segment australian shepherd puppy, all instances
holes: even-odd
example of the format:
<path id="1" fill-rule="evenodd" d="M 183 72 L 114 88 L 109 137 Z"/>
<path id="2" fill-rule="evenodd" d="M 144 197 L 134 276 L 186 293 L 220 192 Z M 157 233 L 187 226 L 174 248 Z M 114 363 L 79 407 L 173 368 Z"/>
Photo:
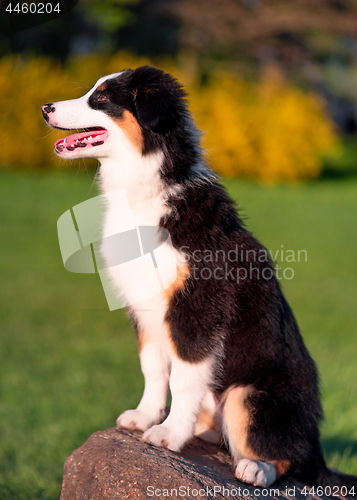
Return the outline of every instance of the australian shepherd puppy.
<path id="1" fill-rule="evenodd" d="M 136 226 L 155 226 L 165 228 L 171 236 L 172 245 L 163 245 L 161 270 L 172 283 L 166 290 L 140 303 L 132 304 L 128 310 L 137 335 L 142 371 L 145 378 L 145 390 L 138 407 L 121 414 L 116 422 L 119 427 L 141 431 L 145 442 L 179 452 L 194 435 L 217 443 L 223 440 L 228 446 L 234 461 L 236 478 L 250 484 L 267 486 L 289 472 L 309 484 L 354 487 L 357 478 L 333 473 L 326 468 L 320 444 L 319 425 L 322 418 L 316 367 L 305 346 L 292 312 L 283 295 L 264 247 L 245 228 L 230 199 L 206 163 L 200 148 L 200 135 L 188 111 L 184 90 L 172 76 L 157 68 L 144 66 L 100 78 L 87 94 L 78 99 L 46 104 L 41 109 L 49 126 L 65 130 L 84 129 L 56 142 L 55 151 L 62 159 L 96 158 L 100 161 L 99 181 L 102 194 L 124 188 Z M 114 267 L 107 270 L 118 293 L 125 297 L 136 278 Z M 121 216 L 115 197 L 110 197 L 103 226 L 103 237 L 112 235 Z M 170 410 L 166 415 L 168 390 L 173 398 Z M 137 266 L 137 276 L 145 277 L 145 266 Z"/>

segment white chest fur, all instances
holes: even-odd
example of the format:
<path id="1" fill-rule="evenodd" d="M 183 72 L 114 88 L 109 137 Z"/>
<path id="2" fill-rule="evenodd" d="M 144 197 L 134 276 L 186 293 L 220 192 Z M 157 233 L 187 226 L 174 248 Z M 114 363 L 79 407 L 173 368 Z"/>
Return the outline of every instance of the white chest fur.
<path id="1" fill-rule="evenodd" d="M 153 252 L 148 253 L 129 261 L 124 265 L 109 266 L 108 271 L 114 289 L 134 311 L 142 330 L 151 337 L 159 336 L 161 343 L 165 327 L 164 318 L 167 308 L 167 296 L 164 290 L 172 284 L 176 277 L 177 267 L 182 263 L 183 257 L 173 248 L 169 239 Z M 103 194 L 106 194 L 107 203 L 103 226 L 103 238 L 127 231 L 133 230 L 137 231 L 141 243 L 139 226 L 158 226 L 161 218 L 167 213 L 164 190 L 158 172 L 158 165 L 162 160 L 162 155 L 156 155 L 156 159 L 151 157 L 141 169 L 142 175 L 126 175 L 124 179 L 120 179 L 117 166 L 113 174 L 113 165 L 102 164 L 100 180 Z M 103 245 L 101 249 L 104 260 L 108 259 L 108 249 Z"/>

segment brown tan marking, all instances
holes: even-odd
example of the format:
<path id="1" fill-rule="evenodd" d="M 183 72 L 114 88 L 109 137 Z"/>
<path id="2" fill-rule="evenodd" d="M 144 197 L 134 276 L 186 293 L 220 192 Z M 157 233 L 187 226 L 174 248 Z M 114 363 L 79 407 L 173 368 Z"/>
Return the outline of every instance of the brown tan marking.
<path id="1" fill-rule="evenodd" d="M 223 395 L 221 402 L 223 406 L 223 426 L 224 432 L 228 440 L 230 449 L 235 463 L 244 458 L 261 461 L 267 461 L 260 457 L 251 449 L 247 443 L 247 435 L 251 417 L 248 409 L 246 405 L 246 398 L 254 391 L 254 387 L 252 385 L 248 386 L 230 387 Z M 286 474 L 290 469 L 292 465 L 290 460 L 269 460 L 268 462 L 274 466 L 276 471 L 276 479 Z"/>
<path id="2" fill-rule="evenodd" d="M 199 413 L 195 428 L 195 436 L 205 441 L 215 444 L 220 444 L 222 440 L 222 436 L 220 430 L 211 414 L 205 410 L 201 410 L 201 412 Z"/>
<path id="3" fill-rule="evenodd" d="M 201 409 L 196 423 L 194 435 L 205 441 L 207 441 L 216 444 L 221 444 L 222 440 L 222 420 L 221 409 L 217 399 L 211 391 L 208 391 L 202 403 Z"/>
<path id="4" fill-rule="evenodd" d="M 116 120 L 115 121 L 118 126 L 122 129 L 127 136 L 131 143 L 141 152 L 143 148 L 143 141 L 142 132 L 140 126 L 134 116 L 127 110 L 125 110 L 122 117 Z"/>
<path id="5" fill-rule="evenodd" d="M 102 83 L 102 84 L 98 86 L 96 90 L 100 92 L 104 91 L 104 89 L 105 91 L 107 87 L 107 83 L 106 82 Z"/>
<path id="6" fill-rule="evenodd" d="M 150 336 L 144 331 L 138 331 L 137 336 L 138 347 L 139 353 L 141 352 L 144 347 L 150 340 Z"/>
<path id="7" fill-rule="evenodd" d="M 175 280 L 169 287 L 165 289 L 163 293 L 164 293 L 168 304 L 169 304 L 174 295 L 176 291 L 183 289 L 185 285 L 185 281 L 190 274 L 189 266 L 185 265 L 180 266 L 182 267 L 177 266 L 177 275 Z M 168 328 L 169 338 L 172 351 L 174 355 L 178 357 L 177 352 L 176 346 L 172 340 L 171 334 L 168 324 Z"/>
<path id="8" fill-rule="evenodd" d="M 274 460 L 269 462 L 274 465 L 276 470 L 276 479 L 278 479 L 282 476 L 288 473 L 292 465 L 290 460 Z"/>
<path id="9" fill-rule="evenodd" d="M 207 410 L 203 409 L 200 413 L 198 417 L 198 421 L 202 422 L 203 424 L 212 430 L 216 430 L 216 424 L 213 417 Z"/>
<path id="10" fill-rule="evenodd" d="M 184 288 L 185 284 L 185 280 L 189 277 L 190 273 L 190 269 L 187 265 L 183 265 L 180 267 L 177 266 L 177 275 L 175 280 L 164 292 L 168 302 L 170 301 L 176 291 L 181 290 Z"/>
<path id="11" fill-rule="evenodd" d="M 245 402 L 247 397 L 254 391 L 254 387 L 251 385 L 247 386 L 229 387 L 223 395 L 221 402 L 223 409 L 223 427 L 224 433 L 228 441 L 231 452 L 235 463 L 242 458 L 248 458 L 254 460 L 259 460 L 259 458 L 247 444 L 247 435 L 250 422 L 250 414 Z"/>

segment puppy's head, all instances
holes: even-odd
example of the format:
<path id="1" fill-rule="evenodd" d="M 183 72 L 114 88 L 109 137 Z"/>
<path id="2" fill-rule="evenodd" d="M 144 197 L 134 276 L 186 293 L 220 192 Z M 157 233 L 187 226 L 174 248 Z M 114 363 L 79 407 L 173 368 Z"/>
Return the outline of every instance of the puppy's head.
<path id="1" fill-rule="evenodd" d="M 77 130 L 79 131 L 55 142 L 55 153 L 66 160 L 84 157 L 101 158 L 116 158 L 125 151 L 132 150 L 144 155 L 159 149 L 164 138 L 174 133 L 188 115 L 185 100 L 185 94 L 178 82 L 170 75 L 159 69 L 149 66 L 143 66 L 133 70 L 127 70 L 101 78 L 87 94 L 78 99 L 45 104 L 41 110 L 47 123 L 52 127 L 64 130 Z"/>

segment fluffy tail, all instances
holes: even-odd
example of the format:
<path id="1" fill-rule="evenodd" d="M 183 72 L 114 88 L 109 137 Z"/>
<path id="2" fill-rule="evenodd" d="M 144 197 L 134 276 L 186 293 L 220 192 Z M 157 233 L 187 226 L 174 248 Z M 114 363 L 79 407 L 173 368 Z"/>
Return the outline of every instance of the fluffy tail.
<path id="1" fill-rule="evenodd" d="M 317 481 L 317 485 L 322 487 L 324 489 L 324 493 L 329 493 L 331 490 L 331 495 L 337 496 L 350 497 L 357 497 L 357 477 L 339 472 L 332 469 L 330 469 L 325 466 L 324 468 L 319 470 Z"/>
<path id="2" fill-rule="evenodd" d="M 317 439 L 313 446 L 314 452 L 310 458 L 306 461 L 304 465 L 298 468 L 293 475 L 298 479 L 314 488 L 315 486 L 315 494 L 318 486 L 323 489 L 322 493 L 330 497 L 339 497 L 339 496 L 352 498 L 357 496 L 357 477 L 339 472 L 333 469 L 327 468 L 323 455 L 322 449 L 319 441 Z"/>

